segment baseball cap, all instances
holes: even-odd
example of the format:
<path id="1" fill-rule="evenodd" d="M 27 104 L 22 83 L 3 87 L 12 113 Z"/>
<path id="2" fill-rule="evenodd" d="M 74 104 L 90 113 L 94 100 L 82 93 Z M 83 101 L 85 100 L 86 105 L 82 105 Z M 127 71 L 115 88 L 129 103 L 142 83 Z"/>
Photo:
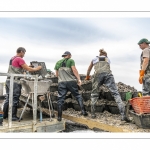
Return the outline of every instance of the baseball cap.
<path id="1" fill-rule="evenodd" d="M 63 57 L 69 55 L 70 55 L 72 54 L 68 51 L 67 51 L 61 56 Z"/>
<path id="2" fill-rule="evenodd" d="M 137 43 L 140 44 L 145 43 L 150 44 L 150 40 L 149 42 L 148 39 L 144 38 L 142 39 Z"/>

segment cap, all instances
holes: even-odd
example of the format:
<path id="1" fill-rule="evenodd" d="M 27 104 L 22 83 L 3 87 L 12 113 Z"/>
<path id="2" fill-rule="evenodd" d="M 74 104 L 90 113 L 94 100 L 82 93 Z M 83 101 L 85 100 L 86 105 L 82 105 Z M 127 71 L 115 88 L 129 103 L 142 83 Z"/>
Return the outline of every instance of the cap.
<path id="1" fill-rule="evenodd" d="M 67 51 L 61 56 L 63 57 L 69 55 L 70 55 L 72 54 L 68 51 Z"/>
<path id="2" fill-rule="evenodd" d="M 150 44 L 150 40 L 149 42 L 148 39 L 144 38 L 142 39 L 137 43 L 140 44 L 145 43 Z"/>

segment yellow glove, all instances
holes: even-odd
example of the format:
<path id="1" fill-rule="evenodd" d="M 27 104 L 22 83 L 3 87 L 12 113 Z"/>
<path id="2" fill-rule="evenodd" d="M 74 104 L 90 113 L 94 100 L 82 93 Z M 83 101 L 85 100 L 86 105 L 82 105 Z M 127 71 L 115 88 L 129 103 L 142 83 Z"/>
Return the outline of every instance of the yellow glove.
<path id="1" fill-rule="evenodd" d="M 85 80 L 90 80 L 90 77 L 92 76 L 86 76 Z"/>
<path id="2" fill-rule="evenodd" d="M 139 72 L 140 76 L 139 79 L 139 83 L 142 84 L 143 83 L 143 79 L 145 72 L 144 70 L 140 70 Z"/>

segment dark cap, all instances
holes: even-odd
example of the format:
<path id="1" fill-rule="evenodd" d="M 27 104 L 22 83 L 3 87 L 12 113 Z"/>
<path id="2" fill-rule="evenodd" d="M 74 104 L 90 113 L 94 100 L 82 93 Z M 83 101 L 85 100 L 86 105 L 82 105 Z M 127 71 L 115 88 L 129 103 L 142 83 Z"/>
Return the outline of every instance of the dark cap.
<path id="1" fill-rule="evenodd" d="M 145 44 L 150 44 L 150 40 L 149 42 L 148 39 L 144 38 L 142 39 L 138 42 L 138 44 L 147 43 Z"/>
<path id="2" fill-rule="evenodd" d="M 69 55 L 70 55 L 72 54 L 68 51 L 67 51 L 61 56 L 63 57 Z"/>

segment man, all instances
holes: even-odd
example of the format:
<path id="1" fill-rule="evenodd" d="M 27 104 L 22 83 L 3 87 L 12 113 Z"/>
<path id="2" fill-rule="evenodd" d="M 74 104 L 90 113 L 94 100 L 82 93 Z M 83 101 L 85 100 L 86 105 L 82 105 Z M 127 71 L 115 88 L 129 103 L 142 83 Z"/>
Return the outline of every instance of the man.
<path id="1" fill-rule="evenodd" d="M 9 66 L 8 73 L 13 74 L 23 74 L 24 72 L 24 70 L 31 71 L 37 71 L 41 69 L 41 66 L 39 66 L 35 68 L 29 67 L 25 62 L 23 59 L 24 56 L 26 51 L 25 48 L 21 47 L 19 47 L 16 52 L 16 56 L 12 57 L 9 63 Z M 14 77 L 13 92 L 13 99 L 12 116 L 12 121 L 15 121 L 20 119 L 16 116 L 17 112 L 17 107 L 19 102 L 19 98 L 21 94 L 21 88 L 22 88 L 19 79 L 20 81 L 20 77 Z M 10 81 L 10 77 L 7 77 L 6 84 L 6 98 L 4 104 L 3 110 L 4 114 L 4 119 L 8 118 L 8 114 L 9 98 Z"/>
<path id="2" fill-rule="evenodd" d="M 95 57 L 91 62 L 89 66 L 87 71 L 87 75 L 85 79 L 88 80 L 90 79 L 90 73 L 94 65 L 95 72 L 94 73 L 94 78 L 92 80 L 92 84 L 91 101 L 91 117 L 94 118 L 96 117 L 95 110 L 95 105 L 99 97 L 99 87 L 104 84 L 109 89 L 117 104 L 121 115 L 121 120 L 127 120 L 127 118 L 125 116 L 125 107 L 123 102 L 122 101 L 117 89 L 114 78 L 111 72 L 110 67 L 110 60 L 108 59 L 106 51 L 105 51 L 102 49 L 99 50 L 100 54 L 100 55 Z"/>
<path id="3" fill-rule="evenodd" d="M 64 102 L 65 97 L 68 91 L 70 91 L 77 100 L 79 105 L 81 109 L 81 114 L 85 116 L 87 115 L 87 112 L 86 112 L 83 104 L 82 97 L 79 93 L 78 90 L 78 85 L 81 86 L 81 82 L 80 77 L 77 70 L 75 66 L 75 63 L 73 59 L 71 59 L 71 53 L 68 51 L 67 51 L 61 56 L 64 57 L 63 59 L 59 60 L 56 64 L 54 69 L 56 70 L 56 75 L 58 78 L 58 103 L 57 101 L 58 109 L 58 121 L 61 121 L 62 117 L 62 110 Z"/>
<path id="4" fill-rule="evenodd" d="M 142 49 L 141 58 L 141 69 L 139 73 L 140 73 L 139 82 L 141 84 L 143 84 L 143 91 L 142 89 L 143 96 L 150 96 L 150 46 L 149 48 L 150 41 L 147 40 L 149 39 L 144 38 L 142 39 L 138 42 L 139 47 Z"/>

